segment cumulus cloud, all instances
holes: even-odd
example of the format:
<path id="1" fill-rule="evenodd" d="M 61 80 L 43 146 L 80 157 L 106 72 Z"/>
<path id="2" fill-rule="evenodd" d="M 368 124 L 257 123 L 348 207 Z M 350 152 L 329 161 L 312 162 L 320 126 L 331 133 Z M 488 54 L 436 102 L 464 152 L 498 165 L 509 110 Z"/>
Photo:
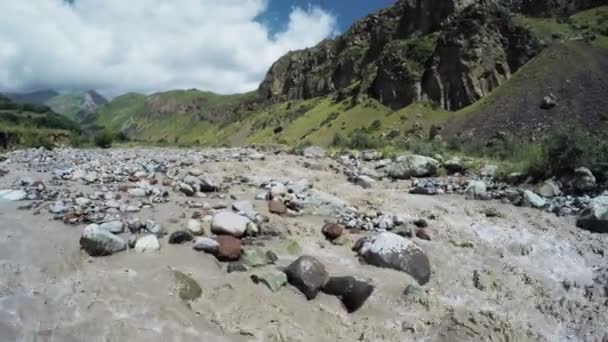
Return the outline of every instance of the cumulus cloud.
<path id="1" fill-rule="evenodd" d="M 196 88 L 224 93 L 242 92 L 255 89 L 272 63 L 287 51 L 311 46 L 335 32 L 336 18 L 318 7 L 293 8 L 284 31 L 272 34 L 270 28 L 256 20 L 267 10 L 268 0 L 76 0 L 71 6 L 63 0 L 24 0 L 16 1 L 0 0 L 0 91 L 21 91 L 46 88 L 61 89 L 96 89 L 113 94 L 129 91 L 150 92 L 172 89 Z"/>

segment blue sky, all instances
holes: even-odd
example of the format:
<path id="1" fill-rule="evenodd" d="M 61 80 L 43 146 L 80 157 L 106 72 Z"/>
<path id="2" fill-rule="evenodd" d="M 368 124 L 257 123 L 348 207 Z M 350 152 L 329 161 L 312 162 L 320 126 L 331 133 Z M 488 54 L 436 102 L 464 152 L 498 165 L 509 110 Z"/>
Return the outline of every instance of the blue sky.
<path id="1" fill-rule="evenodd" d="M 269 0 L 269 6 L 267 12 L 260 18 L 263 22 L 268 23 L 274 32 L 283 30 L 287 22 L 290 13 L 294 7 L 307 8 L 310 6 L 317 6 L 330 13 L 335 16 L 338 22 L 338 31 L 343 32 L 356 20 L 370 13 L 386 7 L 394 3 L 396 0 Z"/>
<path id="2" fill-rule="evenodd" d="M 17 92 L 44 89 L 68 90 L 77 89 L 95 89 L 107 95 L 133 91 L 147 93 L 177 89 L 194 88 L 222 93 L 244 92 L 256 89 L 272 64 L 286 52 L 313 46 L 324 39 L 346 30 L 355 20 L 391 4 L 396 0 L 75 0 L 25 0 L 18 1 L 0 0 L 0 92 Z"/>

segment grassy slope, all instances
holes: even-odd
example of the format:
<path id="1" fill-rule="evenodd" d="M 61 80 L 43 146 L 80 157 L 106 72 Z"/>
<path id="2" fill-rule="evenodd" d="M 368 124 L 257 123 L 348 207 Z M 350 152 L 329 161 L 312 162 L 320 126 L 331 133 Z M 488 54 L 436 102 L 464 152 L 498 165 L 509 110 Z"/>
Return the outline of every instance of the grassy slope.
<path id="1" fill-rule="evenodd" d="M 46 104 L 50 107 L 56 112 L 62 114 L 72 120 L 77 120 L 77 115 L 80 111 L 80 107 L 84 93 L 82 92 L 71 92 L 56 96 L 47 101 Z"/>
<path id="2" fill-rule="evenodd" d="M 448 122 L 446 131 L 468 128 L 472 125 L 492 133 L 501 128 L 519 129 L 508 125 L 514 121 L 534 125 L 525 119 L 531 117 L 542 121 L 547 118 L 534 116 L 540 99 L 552 91 L 565 98 L 571 93 L 560 94 L 560 89 L 550 89 L 553 85 L 546 75 L 559 75 L 565 70 L 569 76 L 584 77 L 595 70 L 600 78 L 604 77 L 603 66 L 597 65 L 602 56 L 601 49 L 607 47 L 608 5 L 576 14 L 568 21 L 519 17 L 515 21 L 529 29 L 548 44 L 553 46 L 519 71 L 508 81 L 487 97 L 456 113 L 445 112 L 423 103 L 416 103 L 395 112 L 371 99 L 352 107 L 347 101 L 335 103 L 328 97 L 279 103 L 260 110 L 230 116 L 230 111 L 242 101 L 254 97 L 252 93 L 228 96 L 193 90 L 181 90 L 147 96 L 130 94 L 117 98 L 101 110 L 98 123 L 113 130 L 131 129 L 137 138 L 150 142 L 164 141 L 170 143 L 198 143 L 206 145 L 257 143 L 283 143 L 295 145 L 305 142 L 323 145 L 329 145 L 336 134 L 346 136 L 358 129 L 363 129 L 375 139 L 393 130 L 399 131 L 399 137 L 405 137 L 417 124 L 422 126 L 421 132 L 427 136 L 431 125 Z M 155 113 L 153 107 L 171 108 L 171 104 L 200 104 L 200 110 L 194 112 Z M 594 93 L 585 94 L 579 89 L 566 90 L 570 92 L 578 92 L 590 98 L 601 96 Z M 583 38 L 588 40 L 595 50 L 582 42 L 571 42 Z M 222 122 L 213 119 L 223 115 L 233 118 Z M 572 110 L 591 108 L 574 104 Z M 573 115 L 570 119 L 579 117 L 566 111 L 559 115 Z M 380 121 L 380 127 L 370 128 L 375 121 Z M 149 107 L 146 103 L 154 100 L 154 106 Z M 514 112 L 509 115 L 502 114 L 509 111 Z M 601 112 L 591 114 L 601 116 Z M 587 85 L 583 82 L 576 85 Z"/>

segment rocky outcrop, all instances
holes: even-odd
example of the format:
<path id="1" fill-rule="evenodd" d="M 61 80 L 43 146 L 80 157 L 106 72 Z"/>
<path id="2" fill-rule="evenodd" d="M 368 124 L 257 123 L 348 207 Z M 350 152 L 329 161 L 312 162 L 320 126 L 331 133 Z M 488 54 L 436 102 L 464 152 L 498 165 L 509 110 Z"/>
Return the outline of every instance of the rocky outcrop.
<path id="1" fill-rule="evenodd" d="M 422 90 L 425 98 L 440 104 L 448 110 L 457 110 L 469 105 L 487 95 L 509 78 L 518 69 L 540 51 L 540 46 L 528 31 L 513 24 L 507 11 L 497 6 L 470 6 L 441 34 L 438 40 L 432 63 L 425 73 L 422 82 Z"/>
<path id="2" fill-rule="evenodd" d="M 274 101 L 311 98 L 338 92 L 339 98 L 352 95 L 357 99 L 370 96 L 393 108 L 402 108 L 424 97 L 439 102 L 447 109 L 458 109 L 482 97 L 495 88 L 539 51 L 534 39 L 524 30 L 512 24 L 506 8 L 525 8 L 517 1 L 496 0 L 500 5 L 488 0 L 488 5 L 471 0 L 433 0 L 425 1 L 403 0 L 386 9 L 359 20 L 343 35 L 331 40 L 326 40 L 312 48 L 291 52 L 280 59 L 271 67 L 259 89 L 263 97 Z"/>

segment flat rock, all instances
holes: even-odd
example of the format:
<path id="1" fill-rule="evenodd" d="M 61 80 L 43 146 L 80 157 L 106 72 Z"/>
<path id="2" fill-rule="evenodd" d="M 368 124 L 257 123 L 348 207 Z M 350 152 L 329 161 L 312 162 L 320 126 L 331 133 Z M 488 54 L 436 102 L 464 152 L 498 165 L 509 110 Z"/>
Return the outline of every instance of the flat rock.
<path id="1" fill-rule="evenodd" d="M 244 265 L 248 267 L 254 267 L 252 268 L 263 266 L 269 264 L 270 262 L 267 257 L 267 255 L 261 248 L 255 247 L 249 247 L 244 249 L 241 256 L 241 260 Z"/>
<path id="2" fill-rule="evenodd" d="M 194 250 L 201 251 L 212 254 L 216 254 L 219 250 L 219 242 L 216 240 L 211 238 L 205 237 L 200 237 L 196 239 L 196 240 L 193 247 Z"/>
<path id="3" fill-rule="evenodd" d="M 429 259 L 423 250 L 413 242 L 398 235 L 390 232 L 385 232 L 377 235 L 360 239 L 353 248 L 364 261 L 369 264 L 380 267 L 389 268 L 407 273 L 415 279 L 422 285 L 426 284 L 430 278 L 431 271 Z"/>
<path id="4" fill-rule="evenodd" d="M 343 277 L 331 277 L 322 290 L 326 294 L 337 296 L 342 302 L 349 313 L 355 312 L 362 307 L 365 302 L 371 295 L 374 289 L 374 287 L 366 282 L 358 280 L 350 276 Z"/>
<path id="5" fill-rule="evenodd" d="M 252 280 L 256 283 L 262 283 L 266 285 L 272 292 L 276 292 L 287 283 L 288 279 L 287 280 L 287 276 L 284 272 L 278 271 L 271 271 L 271 272 L 264 274 L 261 276 L 253 275 Z"/>
<path id="6" fill-rule="evenodd" d="M 286 268 L 285 273 L 288 279 L 288 282 L 302 292 L 309 301 L 315 298 L 322 287 L 327 283 L 329 276 L 323 264 L 315 258 L 310 256 L 301 256 Z"/>
<path id="7" fill-rule="evenodd" d="M 160 249 L 160 244 L 157 237 L 154 235 L 148 235 L 138 239 L 135 245 L 135 251 L 139 253 L 143 253 L 159 251 Z"/>
<path id="8" fill-rule="evenodd" d="M 2 200 L 15 201 L 19 201 L 23 200 L 27 197 L 27 193 L 23 190 L 12 190 L 8 189 L 6 190 L 0 190 L 0 199 Z"/>
<path id="9" fill-rule="evenodd" d="M 108 231 L 115 234 L 123 233 L 125 230 L 125 226 L 121 221 L 117 220 L 115 221 L 106 222 L 101 224 L 100 223 L 100 228 Z"/>
<path id="10" fill-rule="evenodd" d="M 187 301 L 192 301 L 198 298 L 202 295 L 202 290 L 200 286 L 193 278 L 186 274 L 180 271 L 174 271 L 174 274 L 177 292 L 180 299 Z"/>
<path id="11" fill-rule="evenodd" d="M 91 256 L 107 256 L 122 251 L 126 250 L 126 242 L 120 237 L 100 228 L 97 224 L 91 224 L 85 228 L 82 236 L 80 239 L 80 246 Z"/>
<path id="12" fill-rule="evenodd" d="M 211 224 L 211 229 L 212 233 L 219 235 L 231 235 L 239 238 L 243 236 L 246 232 L 248 223 L 251 222 L 248 218 L 232 212 L 228 211 L 223 211 L 214 215 Z"/>

